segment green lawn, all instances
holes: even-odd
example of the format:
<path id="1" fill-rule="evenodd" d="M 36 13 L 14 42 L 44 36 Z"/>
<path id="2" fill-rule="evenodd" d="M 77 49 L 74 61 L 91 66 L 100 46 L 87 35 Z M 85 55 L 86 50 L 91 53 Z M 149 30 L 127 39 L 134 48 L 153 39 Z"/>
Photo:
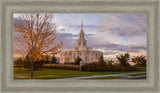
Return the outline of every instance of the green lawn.
<path id="1" fill-rule="evenodd" d="M 51 69 L 43 69 L 40 71 L 34 71 L 34 78 L 30 78 L 30 74 L 31 72 L 26 69 L 21 69 L 20 72 L 18 68 L 14 68 L 14 75 L 25 76 L 27 77 L 13 78 L 16 79 L 55 79 L 62 78 L 77 77 L 85 76 L 96 75 L 101 75 L 114 74 L 127 73 L 140 72 L 144 72 L 144 70 L 136 71 L 119 72 L 94 72 L 78 71 L 67 70 Z"/>
<path id="2" fill-rule="evenodd" d="M 93 78 L 89 78 L 85 79 L 88 80 L 93 79 L 91 80 L 97 79 L 101 79 L 101 80 L 105 79 L 109 80 L 107 79 L 114 79 L 123 78 L 125 77 L 119 76 L 109 76 L 107 77 L 103 77 Z"/>

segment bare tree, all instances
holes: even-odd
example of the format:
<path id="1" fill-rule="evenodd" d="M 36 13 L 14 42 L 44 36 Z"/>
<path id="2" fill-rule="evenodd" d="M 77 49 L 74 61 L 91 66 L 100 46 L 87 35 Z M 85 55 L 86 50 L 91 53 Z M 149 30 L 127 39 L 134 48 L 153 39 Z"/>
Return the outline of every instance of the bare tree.
<path id="1" fill-rule="evenodd" d="M 38 60 L 42 59 L 42 55 L 49 54 L 53 55 L 53 56 L 59 52 L 60 52 L 60 49 L 63 44 L 63 42 L 56 42 L 55 40 L 58 34 L 57 33 L 55 28 L 55 24 L 53 24 L 53 14 L 35 13 L 33 14 L 30 13 L 26 14 L 20 14 L 17 21 L 15 23 L 14 21 L 14 26 L 15 32 L 17 37 L 16 38 L 19 42 L 23 43 L 23 47 L 29 56 L 31 64 L 31 77 L 33 77 L 34 66 L 34 62 L 38 61 Z"/>

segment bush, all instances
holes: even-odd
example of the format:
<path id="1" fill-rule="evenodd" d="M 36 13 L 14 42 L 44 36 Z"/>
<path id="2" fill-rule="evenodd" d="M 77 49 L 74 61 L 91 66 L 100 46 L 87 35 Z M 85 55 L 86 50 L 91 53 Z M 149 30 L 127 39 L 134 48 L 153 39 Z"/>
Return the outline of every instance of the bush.
<path id="1" fill-rule="evenodd" d="M 87 64 L 82 66 L 82 71 L 106 71 L 106 65 L 102 66 L 103 65 L 91 64 Z"/>
<path id="2" fill-rule="evenodd" d="M 130 66 L 127 67 L 125 66 L 115 66 L 101 65 L 93 63 L 90 64 L 86 64 L 82 66 L 82 71 L 121 71 L 119 72 L 128 71 L 135 71 L 140 70 L 136 67 Z"/>
<path id="3" fill-rule="evenodd" d="M 45 64 L 44 63 L 43 68 L 52 69 L 59 69 L 72 70 L 77 70 L 78 72 L 79 68 L 79 65 L 75 65 L 63 64 Z"/>
<path id="4" fill-rule="evenodd" d="M 107 66 L 107 71 L 121 71 L 119 72 L 128 71 L 138 71 L 139 69 L 137 67 L 129 66 L 128 67 L 124 66 Z"/>
<path id="5" fill-rule="evenodd" d="M 120 72 L 127 71 L 135 71 L 139 70 L 137 67 L 129 66 L 128 67 L 124 66 L 109 66 L 105 65 L 95 64 L 91 63 L 93 64 L 86 64 L 82 66 L 82 71 L 99 72 L 97 71 L 116 71 Z M 45 64 L 44 63 L 43 68 L 52 69 L 61 69 L 70 70 L 74 70 L 79 71 L 79 65 L 73 65 L 69 64 L 71 65 L 67 64 Z"/>

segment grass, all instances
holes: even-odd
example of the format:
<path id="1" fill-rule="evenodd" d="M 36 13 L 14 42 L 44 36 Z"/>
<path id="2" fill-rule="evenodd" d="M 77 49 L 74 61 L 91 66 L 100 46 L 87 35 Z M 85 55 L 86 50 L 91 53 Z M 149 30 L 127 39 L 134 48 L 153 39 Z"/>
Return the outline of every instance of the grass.
<path id="1" fill-rule="evenodd" d="M 94 72 L 78 71 L 67 70 L 51 69 L 43 69 L 40 71 L 34 71 L 34 77 L 32 78 L 30 78 L 30 75 L 31 71 L 27 71 L 29 70 L 22 68 L 20 71 L 18 68 L 14 68 L 14 75 L 25 76 L 27 77 L 18 77 L 13 79 L 56 79 L 63 78 L 78 77 L 86 76 L 97 75 L 104 75 L 113 74 L 128 73 L 140 72 L 144 72 L 146 70 L 134 71 L 118 72 Z"/>
<path id="2" fill-rule="evenodd" d="M 106 79 L 114 79 L 123 78 L 125 77 L 119 76 L 110 76 L 106 77 L 101 77 L 93 78 L 89 78 L 85 79 L 88 80 L 93 79 L 91 80 L 95 79 L 103 79 L 101 80 Z"/>
<path id="3" fill-rule="evenodd" d="M 140 73 L 136 74 L 131 74 L 128 76 L 135 76 L 146 75 L 146 73 Z"/>

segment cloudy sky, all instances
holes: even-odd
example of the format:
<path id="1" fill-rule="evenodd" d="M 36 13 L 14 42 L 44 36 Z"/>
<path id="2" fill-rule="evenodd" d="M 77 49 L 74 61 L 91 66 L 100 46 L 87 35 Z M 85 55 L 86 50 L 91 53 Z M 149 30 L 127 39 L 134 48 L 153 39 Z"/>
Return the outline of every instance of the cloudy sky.
<path id="1" fill-rule="evenodd" d="M 63 41 L 63 45 L 62 49 L 65 50 L 71 49 L 74 46 L 76 46 L 77 41 L 81 27 L 81 20 L 83 20 L 83 28 L 85 33 L 85 37 L 87 41 L 87 46 L 89 46 L 96 50 L 102 51 L 104 54 L 104 58 L 108 60 L 108 59 L 112 59 L 114 60 L 118 54 L 127 52 L 131 54 L 131 56 L 142 55 L 146 55 L 146 42 L 147 22 L 147 18 L 146 14 L 140 13 L 132 14 L 134 13 L 101 13 L 97 14 L 91 13 L 83 13 L 85 14 L 79 13 L 74 13 L 76 14 L 70 13 L 65 14 L 61 13 L 56 13 L 55 15 L 54 13 L 54 18 L 53 22 L 56 24 L 56 28 L 58 33 L 57 41 Z M 16 18 L 18 14 L 14 14 L 14 18 Z"/>

